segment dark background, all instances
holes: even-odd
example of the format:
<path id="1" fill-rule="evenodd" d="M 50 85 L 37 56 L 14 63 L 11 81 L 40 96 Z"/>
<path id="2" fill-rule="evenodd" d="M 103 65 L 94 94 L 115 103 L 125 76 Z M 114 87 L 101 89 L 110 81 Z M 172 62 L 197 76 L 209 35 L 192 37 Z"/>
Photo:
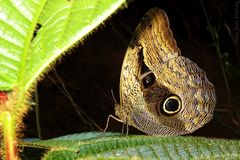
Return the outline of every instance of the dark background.
<path id="1" fill-rule="evenodd" d="M 240 114 L 239 73 L 239 39 L 239 0 L 203 0 L 209 20 L 219 35 L 219 45 L 221 52 L 221 63 L 224 64 L 227 62 L 236 68 L 228 68 L 227 72 L 231 93 L 229 94 L 226 89 L 218 55 L 216 51 L 216 47 L 207 26 L 202 7 L 199 0 L 193 0 L 189 1 L 185 0 L 180 1 L 172 0 L 135 0 L 128 3 L 128 7 L 120 10 L 110 18 L 100 27 L 91 34 L 68 54 L 62 57 L 55 66 L 55 69 L 48 73 L 45 77 L 38 85 L 38 90 L 39 112 L 41 126 L 42 136 L 45 139 L 67 134 L 97 130 L 99 129 L 90 126 L 83 121 L 76 110 L 82 110 L 96 123 L 102 128 L 104 128 L 109 114 L 114 115 L 114 102 L 111 93 L 111 88 L 114 92 L 114 96 L 118 101 L 119 85 L 121 66 L 125 52 L 134 30 L 142 16 L 152 7 L 157 7 L 166 11 L 169 19 L 174 36 L 183 55 L 196 62 L 207 74 L 209 80 L 215 85 L 217 97 L 217 104 L 214 117 L 212 121 L 192 134 L 200 136 L 228 138 L 239 138 L 240 132 L 239 124 Z M 37 137 L 36 117 L 34 107 L 25 118 L 24 122 L 26 124 L 24 132 L 25 137 Z M 108 131 L 121 132 L 122 128 L 122 124 L 111 119 L 109 126 Z M 76 105 L 75 105 L 61 92 L 62 88 L 63 83 Z M 131 127 L 130 128 L 130 133 L 144 134 Z M 228 95 L 231 99 L 232 105 L 228 102 Z M 232 43 L 235 39 L 236 44 Z"/>

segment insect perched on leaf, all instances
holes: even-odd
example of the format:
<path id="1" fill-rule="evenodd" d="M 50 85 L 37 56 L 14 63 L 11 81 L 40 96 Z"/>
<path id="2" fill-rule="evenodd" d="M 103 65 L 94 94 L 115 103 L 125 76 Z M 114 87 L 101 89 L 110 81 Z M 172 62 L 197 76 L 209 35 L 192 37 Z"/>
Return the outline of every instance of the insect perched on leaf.
<path id="1" fill-rule="evenodd" d="M 174 135 L 179 135 L 191 133 L 210 121 L 212 117 L 216 102 L 214 86 L 208 80 L 204 71 L 197 66 L 198 65 L 185 57 L 181 56 L 180 51 L 173 36 L 172 32 L 169 27 L 168 17 L 164 11 L 157 8 L 151 8 L 146 14 L 136 29 L 135 34 L 126 52 L 122 67 L 120 82 L 120 104 L 115 105 L 115 113 L 119 118 L 118 120 L 125 124 L 130 125 L 148 134 L 153 135 L 165 136 Z"/>

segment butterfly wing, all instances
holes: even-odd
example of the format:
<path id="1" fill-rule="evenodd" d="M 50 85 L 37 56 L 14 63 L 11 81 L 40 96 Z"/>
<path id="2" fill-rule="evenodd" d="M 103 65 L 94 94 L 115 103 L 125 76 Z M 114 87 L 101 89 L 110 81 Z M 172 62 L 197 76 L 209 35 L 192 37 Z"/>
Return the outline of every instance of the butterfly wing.
<path id="1" fill-rule="evenodd" d="M 164 11 L 157 8 L 152 8 L 152 9 L 148 11 L 136 29 L 135 34 L 136 32 L 135 40 L 134 40 L 138 45 L 142 46 L 143 50 L 144 57 L 144 61 L 148 66 L 152 68 L 156 67 L 172 58 L 180 56 L 180 51 L 174 38 L 173 39 L 173 34 L 169 27 L 170 27 L 169 21 L 167 16 L 165 12 Z"/>
<path id="2" fill-rule="evenodd" d="M 170 29 L 169 28 L 169 22 L 166 14 L 164 11 L 157 8 L 153 8 L 148 11 L 139 24 L 136 29 L 133 37 L 126 52 L 122 66 L 121 72 L 120 83 L 120 105 L 115 106 L 115 114 L 125 122 L 127 118 L 130 114 L 133 105 L 136 105 L 136 102 L 144 103 L 143 99 L 143 95 L 141 91 L 141 84 L 139 84 L 138 76 L 139 78 L 145 70 L 143 69 L 143 65 L 147 64 L 151 68 L 153 68 L 167 60 L 180 55 L 180 51 L 177 46 L 176 42 Z"/>
<path id="3" fill-rule="evenodd" d="M 180 56 L 172 59 L 161 65 L 155 70 L 153 72 L 157 78 L 155 83 L 151 86 L 146 89 L 142 89 L 145 104 L 144 107 L 134 106 L 132 112 L 131 117 L 132 121 L 132 125 L 139 129 L 148 134 L 155 135 L 160 135 L 164 136 L 169 135 L 179 135 L 191 133 L 201 127 L 208 122 L 209 122 L 213 115 L 214 108 L 216 103 L 215 92 L 214 86 L 210 83 L 206 76 L 205 72 L 201 69 L 195 63 L 184 57 Z M 181 109 L 176 114 L 168 115 L 164 114 L 162 109 L 165 101 L 169 95 L 176 95 L 180 98 L 181 102 Z"/>
<path id="4" fill-rule="evenodd" d="M 115 113 L 123 122 L 133 126 L 148 134 L 159 135 L 177 135 L 190 133 L 197 129 L 206 123 L 211 119 L 216 101 L 215 96 L 215 91 L 213 86 L 208 80 L 204 71 L 201 70 L 195 63 L 184 57 L 180 56 L 180 51 L 177 46 L 176 42 L 169 27 L 169 22 L 165 12 L 157 8 L 153 8 L 145 15 L 135 31 L 135 35 L 128 48 L 123 62 L 120 83 L 120 105 L 115 107 Z M 179 100 L 181 107 L 176 114 L 170 116 L 162 113 L 161 107 L 165 104 L 165 100 L 171 95 L 175 95 Z M 145 81 L 148 85 L 146 88 Z M 152 76 L 148 76 L 150 72 Z M 151 77 L 146 79 L 145 77 Z"/>

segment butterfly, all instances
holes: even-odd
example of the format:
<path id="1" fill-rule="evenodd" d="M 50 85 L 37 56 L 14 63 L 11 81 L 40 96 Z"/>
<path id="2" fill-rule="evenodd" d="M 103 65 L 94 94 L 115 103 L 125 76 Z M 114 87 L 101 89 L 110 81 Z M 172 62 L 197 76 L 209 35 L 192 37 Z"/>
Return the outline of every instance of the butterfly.
<path id="1" fill-rule="evenodd" d="M 142 19 L 136 29 L 133 37 L 126 52 L 122 66 L 120 81 L 120 104 L 115 104 L 115 113 L 118 117 L 118 120 L 126 124 L 134 127 L 150 135 L 165 136 L 189 134 L 198 129 L 211 120 L 214 110 L 216 102 L 215 89 L 212 83 L 206 78 L 206 73 L 193 62 L 186 57 L 182 56 L 177 44 L 169 27 L 170 26 L 168 18 L 166 14 L 163 10 L 156 8 L 151 8 Z"/>

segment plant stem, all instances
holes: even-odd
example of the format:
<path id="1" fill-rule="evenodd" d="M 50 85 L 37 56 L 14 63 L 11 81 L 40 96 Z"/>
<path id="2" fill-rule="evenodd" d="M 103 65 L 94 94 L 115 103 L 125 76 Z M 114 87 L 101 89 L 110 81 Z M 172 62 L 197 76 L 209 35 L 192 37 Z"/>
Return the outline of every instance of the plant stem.
<path id="1" fill-rule="evenodd" d="M 15 136 L 16 127 L 15 122 L 16 124 L 15 117 L 11 112 L 5 111 L 1 113 L 0 114 L 0 122 L 2 123 L 3 135 L 4 142 L 3 145 L 5 146 L 3 146 L 5 154 L 5 159 L 8 160 L 18 160 L 16 144 L 16 134 Z"/>
<path id="2" fill-rule="evenodd" d="M 38 91 L 36 86 L 34 99 L 35 101 L 35 109 L 36 121 L 37 129 L 38 137 L 41 141 L 42 138 L 42 135 L 40 121 L 39 109 L 38 96 Z"/>

